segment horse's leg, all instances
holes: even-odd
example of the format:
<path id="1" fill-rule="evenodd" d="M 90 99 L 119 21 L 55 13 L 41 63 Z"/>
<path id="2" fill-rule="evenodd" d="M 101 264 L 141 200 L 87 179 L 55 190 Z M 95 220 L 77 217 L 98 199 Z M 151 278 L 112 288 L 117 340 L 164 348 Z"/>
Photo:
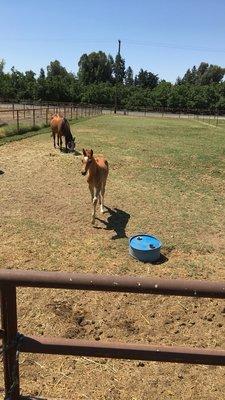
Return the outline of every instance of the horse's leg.
<path id="1" fill-rule="evenodd" d="M 92 220 L 92 224 L 96 223 L 95 222 L 96 208 L 98 199 L 100 192 L 100 188 L 96 188 L 96 190 L 95 194 L 93 198 L 93 207 Z"/>
<path id="2" fill-rule="evenodd" d="M 68 141 L 66 137 L 65 138 L 65 148 L 66 154 L 68 151 Z"/>
<path id="3" fill-rule="evenodd" d="M 91 195 L 91 200 L 93 203 L 94 193 L 94 187 L 90 182 L 89 184 L 89 188 Z"/>
<path id="4" fill-rule="evenodd" d="M 93 184 L 89 182 L 89 188 L 91 195 L 91 200 L 94 205 L 94 188 Z M 92 212 L 92 224 L 96 223 L 95 222 L 94 212 L 93 214 Z"/>
<path id="5" fill-rule="evenodd" d="M 62 137 L 61 134 L 59 140 L 60 138 L 60 151 L 62 151 Z"/>
<path id="6" fill-rule="evenodd" d="M 102 183 L 100 195 L 100 205 L 101 213 L 104 213 L 106 210 L 104 206 L 104 199 L 105 189 L 106 183 L 106 179 L 104 179 L 104 181 Z"/>
<path id="7" fill-rule="evenodd" d="M 54 149 L 56 147 L 55 140 L 55 132 L 52 131 L 53 140 L 54 144 Z"/>
<path id="8" fill-rule="evenodd" d="M 57 133 L 57 144 L 59 148 L 59 133 Z"/>

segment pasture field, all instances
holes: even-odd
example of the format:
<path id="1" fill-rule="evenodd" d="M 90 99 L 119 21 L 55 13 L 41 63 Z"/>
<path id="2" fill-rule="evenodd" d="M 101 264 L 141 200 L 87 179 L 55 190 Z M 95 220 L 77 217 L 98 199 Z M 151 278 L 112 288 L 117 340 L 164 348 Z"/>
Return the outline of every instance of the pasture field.
<path id="1" fill-rule="evenodd" d="M 61 153 L 53 147 L 49 132 L 19 141 L 0 146 L 0 211 L 0 234 L 1 240 L 0 267 L 40 270 L 140 275 L 148 277 L 155 277 L 219 280 L 225 279 L 225 238 L 224 234 L 225 212 L 225 126 L 217 127 L 193 120 L 148 118 L 106 115 L 79 122 L 71 127 L 78 141 L 76 155 Z M 113 341 L 120 341 L 198 347 L 224 348 L 225 323 L 225 303 L 218 300 L 124 294 L 111 294 L 39 289 L 18 289 L 19 332 L 30 334 Z M 141 400 L 166 400 L 170 399 L 223 400 L 225 391 L 225 371 L 224 367 L 186 365 L 166 363 L 127 361 L 23 354 L 20 358 L 21 381 L 22 393 L 34 396 L 38 399 Z M 94 228 L 91 224 L 92 207 L 86 178 L 81 175 L 81 153 L 83 148 L 93 148 L 95 154 L 104 154 L 109 161 L 110 171 L 106 189 L 105 202 L 109 209 L 108 214 L 100 215 Z M 138 232 L 149 232 L 159 237 L 164 245 L 162 252 L 163 256 L 158 264 L 142 264 L 128 256 L 128 236 Z"/>

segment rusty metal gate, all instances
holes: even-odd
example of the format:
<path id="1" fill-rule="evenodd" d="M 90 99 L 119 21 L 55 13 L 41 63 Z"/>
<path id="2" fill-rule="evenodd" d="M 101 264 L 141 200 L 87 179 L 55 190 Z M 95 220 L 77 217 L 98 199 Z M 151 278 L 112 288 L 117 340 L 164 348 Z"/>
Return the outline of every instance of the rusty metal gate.
<path id="1" fill-rule="evenodd" d="M 18 352 L 98 357 L 137 360 L 154 361 L 225 366 L 225 350 L 204 349 L 170 346 L 131 344 L 99 342 L 82 340 L 32 336 L 18 334 L 17 321 L 16 287 L 29 287 L 95 291 L 116 292 L 197 297 L 225 299 L 225 282 L 200 281 L 196 280 L 147 278 L 139 277 L 102 275 L 92 274 L 81 274 L 57 272 L 45 272 L 18 270 L 0 270 L 1 309 L 2 328 L 0 332 L 0 337 L 3 341 L 2 350 L 4 367 L 5 399 L 12 400 L 18 400 L 20 394 Z"/>

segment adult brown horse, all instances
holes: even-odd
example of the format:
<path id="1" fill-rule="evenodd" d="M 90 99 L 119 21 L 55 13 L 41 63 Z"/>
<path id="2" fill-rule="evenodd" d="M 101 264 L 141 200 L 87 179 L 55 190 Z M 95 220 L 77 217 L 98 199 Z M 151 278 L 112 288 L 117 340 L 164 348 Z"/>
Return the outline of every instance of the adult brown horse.
<path id="1" fill-rule="evenodd" d="M 96 223 L 95 222 L 96 209 L 98 198 L 100 205 L 102 214 L 105 212 L 104 205 L 104 200 L 105 188 L 108 175 L 109 171 L 109 167 L 108 162 L 105 158 L 101 157 L 93 157 L 93 150 L 83 149 L 83 156 L 84 156 L 82 161 L 83 165 L 82 170 L 82 175 L 86 175 L 88 171 L 88 176 L 87 181 L 89 185 L 89 188 L 91 195 L 93 206 L 92 220 L 92 224 Z"/>
<path id="2" fill-rule="evenodd" d="M 57 143 L 60 148 L 61 151 L 62 149 L 62 137 L 66 138 L 65 139 L 65 144 L 66 152 L 68 152 L 68 148 L 70 151 L 74 151 L 75 147 L 75 138 L 73 137 L 71 132 L 69 123 L 67 119 L 57 114 L 54 114 L 51 119 L 50 124 L 52 132 L 54 147 L 56 147 L 55 138 L 57 134 Z"/>

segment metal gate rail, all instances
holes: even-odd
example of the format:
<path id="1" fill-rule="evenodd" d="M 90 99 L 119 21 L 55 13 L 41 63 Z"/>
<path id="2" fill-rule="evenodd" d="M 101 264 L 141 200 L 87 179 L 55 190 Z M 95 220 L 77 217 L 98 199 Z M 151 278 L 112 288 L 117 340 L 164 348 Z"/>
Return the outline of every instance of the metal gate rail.
<path id="1" fill-rule="evenodd" d="M 17 327 L 16 287 L 28 287 L 99 291 L 136 293 L 144 294 L 186 296 L 193 297 L 216 298 L 225 299 L 225 282 L 176 279 L 147 278 L 139 277 L 68 273 L 58 272 L 31 271 L 19 270 L 0 270 L 1 308 L 2 329 L 0 331 L 0 337 L 3 341 L 3 356 L 6 399 L 19 400 L 19 375 L 18 352 L 71 355 L 124 359 L 168 362 L 213 365 L 225 365 L 225 350 L 189 348 L 185 347 L 152 345 L 113 343 L 57 338 L 53 338 L 19 335 Z"/>

